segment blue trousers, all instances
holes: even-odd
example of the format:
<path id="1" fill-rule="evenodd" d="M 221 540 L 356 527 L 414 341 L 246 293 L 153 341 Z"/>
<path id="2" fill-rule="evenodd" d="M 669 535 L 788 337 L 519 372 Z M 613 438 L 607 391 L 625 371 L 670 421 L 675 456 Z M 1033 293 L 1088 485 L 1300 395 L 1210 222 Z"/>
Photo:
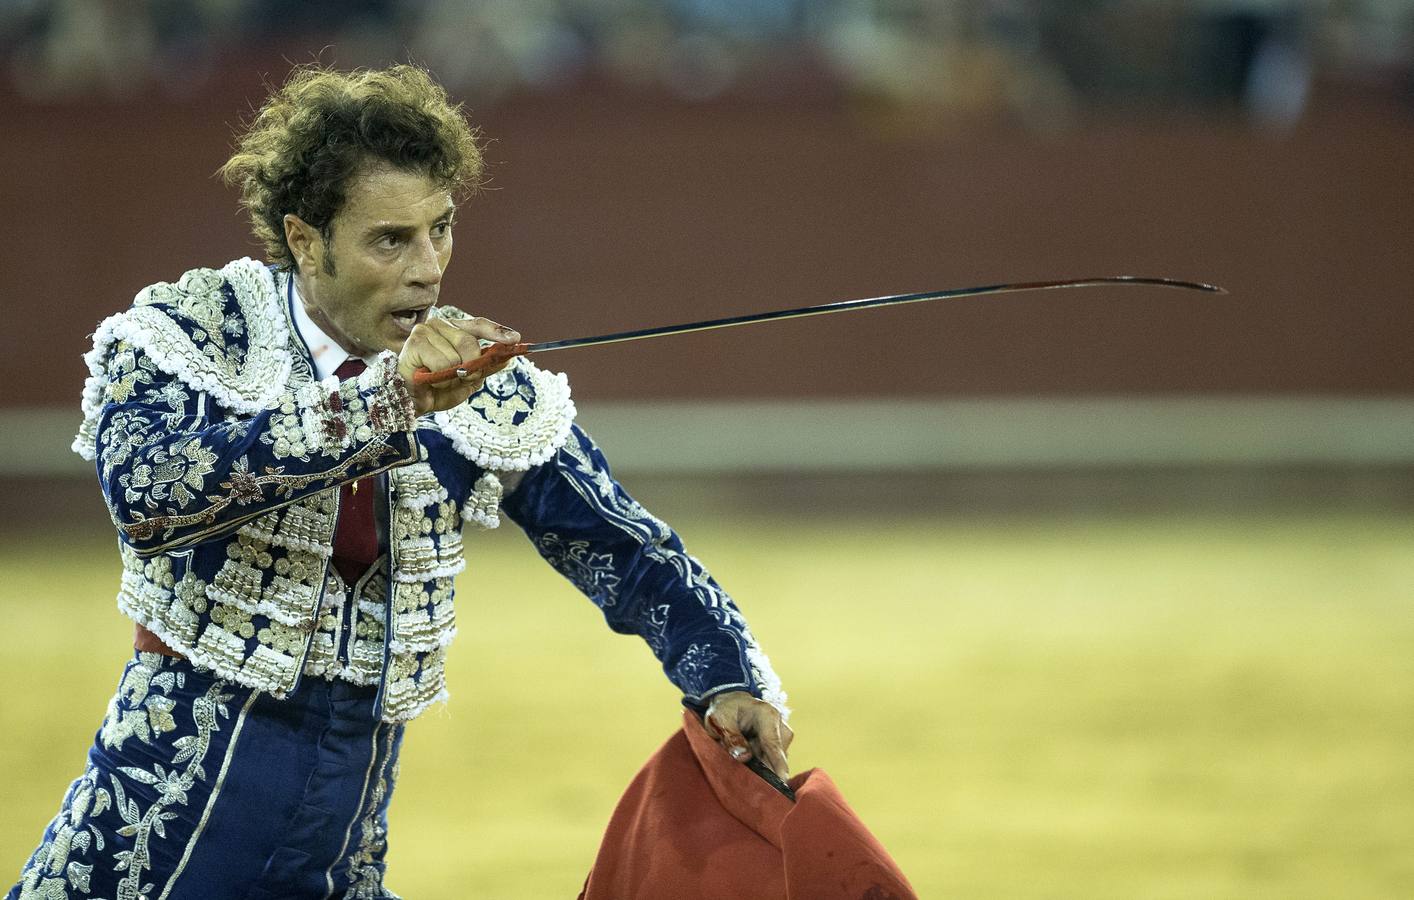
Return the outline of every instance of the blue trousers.
<path id="1" fill-rule="evenodd" d="M 264 900 L 268 898 L 395 898 L 383 885 L 387 809 L 394 784 L 403 726 L 379 722 L 373 715 L 376 688 L 308 677 L 284 700 L 197 671 L 188 661 L 139 652 L 128 663 L 88 757 L 87 770 L 73 784 L 7 900 L 101 898 L 111 900 Z"/>

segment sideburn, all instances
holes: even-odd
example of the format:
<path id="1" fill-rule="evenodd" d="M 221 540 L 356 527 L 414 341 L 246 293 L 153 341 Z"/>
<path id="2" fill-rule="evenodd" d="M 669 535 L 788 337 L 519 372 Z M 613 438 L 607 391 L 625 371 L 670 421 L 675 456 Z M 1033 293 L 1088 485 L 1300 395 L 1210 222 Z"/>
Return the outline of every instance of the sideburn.
<path id="1" fill-rule="evenodd" d="M 322 266 L 323 270 L 328 276 L 336 276 L 336 267 L 332 249 L 333 226 L 331 221 L 319 230 L 324 246 L 325 253 Z"/>

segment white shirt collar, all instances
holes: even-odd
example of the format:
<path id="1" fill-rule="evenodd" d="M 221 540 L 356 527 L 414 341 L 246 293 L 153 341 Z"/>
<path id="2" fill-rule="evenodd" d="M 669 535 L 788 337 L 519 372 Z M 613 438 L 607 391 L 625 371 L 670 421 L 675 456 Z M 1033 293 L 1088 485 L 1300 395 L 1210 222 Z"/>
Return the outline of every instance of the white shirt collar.
<path id="1" fill-rule="evenodd" d="M 295 327 L 310 353 L 316 379 L 322 381 L 333 375 L 339 366 L 352 356 L 330 337 L 311 319 L 306 310 L 295 277 L 291 275 L 292 316 Z M 376 357 L 362 357 L 365 363 L 371 365 Z"/>

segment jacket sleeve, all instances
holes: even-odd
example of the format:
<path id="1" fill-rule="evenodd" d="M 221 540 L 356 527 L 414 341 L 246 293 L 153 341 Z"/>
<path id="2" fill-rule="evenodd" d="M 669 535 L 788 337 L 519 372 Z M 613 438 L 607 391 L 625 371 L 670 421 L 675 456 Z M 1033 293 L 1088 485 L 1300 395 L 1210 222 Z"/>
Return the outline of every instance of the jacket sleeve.
<path id="1" fill-rule="evenodd" d="M 341 382 L 332 378 L 277 397 L 271 407 L 253 416 L 237 418 L 220 409 L 206 394 L 161 370 L 144 351 L 121 341 L 109 352 L 96 438 L 97 471 L 106 502 L 122 541 L 143 557 L 228 534 L 252 518 L 322 490 L 416 459 L 415 411 L 392 354 L 386 353 L 360 376 Z"/>
<path id="2" fill-rule="evenodd" d="M 502 503 L 505 514 L 523 528 L 541 555 L 601 609 L 611 629 L 642 636 L 689 705 L 702 706 L 715 693 L 742 689 L 785 710 L 785 693 L 735 604 L 697 560 L 686 553 L 677 534 L 633 500 L 613 478 L 602 453 L 585 432 L 575 425 L 565 444 L 551 460 L 529 471 Z"/>

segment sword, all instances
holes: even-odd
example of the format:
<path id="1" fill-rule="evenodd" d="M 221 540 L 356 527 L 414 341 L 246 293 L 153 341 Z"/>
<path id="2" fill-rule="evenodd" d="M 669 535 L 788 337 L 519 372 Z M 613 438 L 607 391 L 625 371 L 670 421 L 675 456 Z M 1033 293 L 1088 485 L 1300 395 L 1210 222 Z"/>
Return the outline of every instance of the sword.
<path id="1" fill-rule="evenodd" d="M 434 384 L 465 377 L 518 356 L 549 351 L 630 341 L 766 322 L 913 303 L 999 294 L 1110 285 L 1153 286 L 1226 294 L 1227 290 L 1211 284 L 1167 278 L 1132 276 L 1109 276 L 1096 278 L 1010 283 L 891 295 L 837 302 L 598 335 L 534 343 L 492 344 L 484 348 L 478 358 L 438 371 L 419 368 L 413 376 L 417 384 Z"/>

